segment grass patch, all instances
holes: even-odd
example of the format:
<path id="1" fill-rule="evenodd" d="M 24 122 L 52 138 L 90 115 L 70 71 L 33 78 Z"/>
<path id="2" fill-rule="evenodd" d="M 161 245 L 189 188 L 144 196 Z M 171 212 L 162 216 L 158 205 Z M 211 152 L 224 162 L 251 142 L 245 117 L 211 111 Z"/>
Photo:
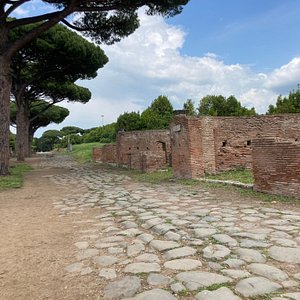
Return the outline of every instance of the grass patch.
<path id="1" fill-rule="evenodd" d="M 11 175 L 7 176 L 0 177 L 0 191 L 6 190 L 8 189 L 19 188 L 22 186 L 23 182 L 23 174 L 33 169 L 32 168 L 31 166 L 27 164 L 18 164 L 16 165 L 11 167 L 10 170 L 10 174 Z"/>
<path id="2" fill-rule="evenodd" d="M 236 181 L 247 184 L 253 184 L 254 182 L 253 175 L 251 170 L 243 169 L 234 169 L 236 170 L 227 171 L 214 175 L 206 175 L 205 178 L 206 179 L 221 180 Z"/>
<path id="3" fill-rule="evenodd" d="M 73 149 L 71 153 L 70 151 L 70 155 L 72 156 L 78 161 L 83 163 L 84 162 L 88 162 L 92 161 L 92 149 L 95 147 L 101 147 L 106 144 L 98 143 L 85 143 L 81 144 L 73 145 Z"/>
<path id="4" fill-rule="evenodd" d="M 148 173 L 143 173 L 136 171 L 132 171 L 131 175 L 133 178 L 134 179 L 140 181 L 154 184 L 158 184 L 164 182 L 169 182 L 173 177 L 173 173 L 171 168 L 168 168 L 170 169 Z"/>

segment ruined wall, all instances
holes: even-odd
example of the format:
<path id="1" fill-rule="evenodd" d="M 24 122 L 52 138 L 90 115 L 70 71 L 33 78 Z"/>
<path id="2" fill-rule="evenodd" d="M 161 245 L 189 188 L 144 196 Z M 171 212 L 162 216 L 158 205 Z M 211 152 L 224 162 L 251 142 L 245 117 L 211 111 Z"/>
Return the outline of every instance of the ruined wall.
<path id="1" fill-rule="evenodd" d="M 119 132 L 117 136 L 117 161 L 119 165 L 128 167 L 134 169 L 142 170 L 146 172 L 157 170 L 165 167 L 170 164 L 171 149 L 170 146 L 170 130 L 148 130 L 146 131 Z"/>
<path id="2" fill-rule="evenodd" d="M 114 144 L 107 144 L 100 148 L 93 148 L 93 150 L 92 157 L 94 161 L 100 161 L 104 163 L 115 163 L 117 162 L 116 155 L 116 145 Z"/>
<path id="3" fill-rule="evenodd" d="M 267 192 L 275 194 L 292 196 L 300 198 L 300 141 L 293 139 L 263 138 L 253 140 L 253 171 L 255 183 L 254 184 L 254 189 L 260 191 Z"/>
<path id="4" fill-rule="evenodd" d="M 202 145 L 201 124 L 201 120 L 197 118 L 189 117 L 184 116 L 186 115 L 177 115 L 173 120 L 170 126 L 171 133 L 172 161 L 173 172 L 175 177 L 190 178 L 198 177 L 204 175 L 203 149 Z"/>
<path id="5" fill-rule="evenodd" d="M 202 170 L 207 173 L 214 173 L 239 167 L 252 168 L 252 140 L 259 137 L 278 137 L 296 139 L 300 140 L 300 114 L 285 114 L 287 115 L 268 116 L 234 117 L 188 117 L 184 115 L 175 116 L 171 125 L 171 129 L 173 168 L 175 176 L 180 177 L 198 177 L 203 174 Z"/>
<path id="6" fill-rule="evenodd" d="M 258 137 L 276 137 L 300 139 L 300 115 L 295 115 L 285 114 L 287 115 L 267 116 L 237 117 L 215 117 L 214 141 L 215 145 L 215 161 L 216 171 L 220 171 L 227 170 L 238 167 L 252 168 L 252 140 Z"/>
<path id="7" fill-rule="evenodd" d="M 102 159 L 102 148 L 94 147 L 92 150 L 92 157 L 93 161 L 101 161 Z"/>

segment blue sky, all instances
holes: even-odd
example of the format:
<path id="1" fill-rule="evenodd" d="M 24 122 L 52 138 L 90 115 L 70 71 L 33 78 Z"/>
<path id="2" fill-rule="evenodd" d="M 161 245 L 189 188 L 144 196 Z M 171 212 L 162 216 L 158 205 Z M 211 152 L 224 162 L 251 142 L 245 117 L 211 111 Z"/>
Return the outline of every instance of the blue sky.
<path id="1" fill-rule="evenodd" d="M 297 37 L 300 26 L 300 2 L 296 0 L 213 0 L 192 0 L 185 8 L 181 14 L 173 18 L 167 20 L 167 23 L 179 26 L 187 33 L 186 40 L 184 45 L 180 52 L 184 55 L 198 56 L 210 52 L 217 54 L 226 64 L 234 64 L 236 63 L 250 65 L 254 70 L 265 71 L 281 66 L 294 57 L 300 55 L 300 41 Z"/>
<path id="2" fill-rule="evenodd" d="M 114 122 L 121 113 L 135 111 L 141 111 L 148 107 L 155 98 L 162 94 L 168 96 L 176 110 L 182 107 L 185 99 L 192 99 L 197 107 L 202 97 L 209 94 L 229 96 L 234 95 L 247 107 L 254 106 L 259 113 L 265 113 L 269 104 L 275 103 L 279 94 L 287 94 L 300 83 L 300 41 L 299 37 L 300 19 L 300 0 L 191 0 L 180 15 L 167 19 L 158 16 L 150 17 L 144 15 L 143 10 L 140 10 L 141 26 L 134 34 L 111 46 L 101 45 L 110 60 L 94 80 L 79 82 L 92 90 L 92 99 L 86 105 L 67 103 L 61 104 L 70 110 L 70 115 L 62 124 L 46 127 L 49 129 L 72 125 L 89 128 L 101 125 L 103 116 L 104 124 Z M 32 14 L 34 10 L 38 12 L 42 8 L 40 0 L 33 0 L 18 10 L 18 17 Z"/>

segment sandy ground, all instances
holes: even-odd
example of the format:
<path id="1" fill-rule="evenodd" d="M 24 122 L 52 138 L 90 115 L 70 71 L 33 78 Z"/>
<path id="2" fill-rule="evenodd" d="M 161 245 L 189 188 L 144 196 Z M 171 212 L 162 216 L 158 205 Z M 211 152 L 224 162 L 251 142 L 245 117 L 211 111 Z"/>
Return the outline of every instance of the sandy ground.
<path id="1" fill-rule="evenodd" d="M 99 280 L 88 275 L 84 277 L 77 278 L 68 274 L 64 270 L 65 266 L 73 262 L 74 252 L 74 243 L 76 236 L 74 223 L 76 216 L 60 217 L 53 207 L 53 201 L 70 192 L 66 187 L 59 187 L 43 176 L 67 171 L 63 169 L 39 169 L 37 159 L 31 161 L 35 166 L 35 170 L 26 175 L 23 188 L 0 193 L 0 300 L 19 299 L 98 299 L 97 295 L 100 288 Z"/>

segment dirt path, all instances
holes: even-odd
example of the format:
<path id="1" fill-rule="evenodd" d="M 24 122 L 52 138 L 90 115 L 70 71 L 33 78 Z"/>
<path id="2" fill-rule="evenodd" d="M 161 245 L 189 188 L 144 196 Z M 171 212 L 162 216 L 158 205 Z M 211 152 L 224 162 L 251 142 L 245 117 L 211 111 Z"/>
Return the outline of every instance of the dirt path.
<path id="1" fill-rule="evenodd" d="M 15 299 L 97 299 L 97 280 L 92 280 L 87 276 L 76 281 L 76 277 L 68 275 L 64 270 L 65 266 L 73 262 L 74 250 L 73 246 L 77 231 L 74 230 L 74 222 L 81 217 L 71 216 L 60 217 L 53 206 L 53 201 L 60 199 L 71 192 L 69 187 L 61 187 L 53 184 L 46 176 L 53 174 L 62 174 L 68 171 L 64 169 L 54 168 L 40 169 L 35 161 L 36 169 L 26 176 L 24 187 L 20 189 L 7 191 L 0 193 L 0 300 Z M 72 191 L 76 191 L 75 186 Z"/>

